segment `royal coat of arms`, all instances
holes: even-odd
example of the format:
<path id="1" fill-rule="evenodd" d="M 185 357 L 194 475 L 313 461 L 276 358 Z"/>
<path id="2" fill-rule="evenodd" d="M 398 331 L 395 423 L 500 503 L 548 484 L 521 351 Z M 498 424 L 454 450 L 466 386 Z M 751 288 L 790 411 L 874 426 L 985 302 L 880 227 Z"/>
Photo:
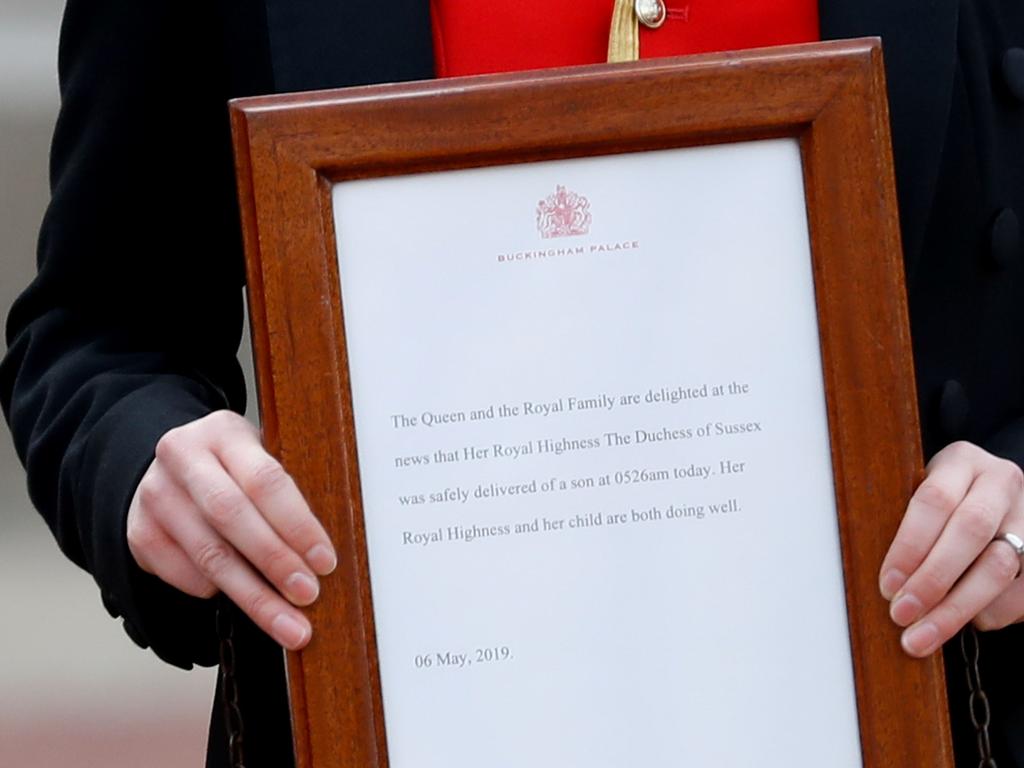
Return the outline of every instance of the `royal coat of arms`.
<path id="1" fill-rule="evenodd" d="M 558 185 L 555 192 L 537 205 L 537 228 L 544 239 L 588 234 L 592 216 L 589 211 L 589 202 L 587 198 Z"/>

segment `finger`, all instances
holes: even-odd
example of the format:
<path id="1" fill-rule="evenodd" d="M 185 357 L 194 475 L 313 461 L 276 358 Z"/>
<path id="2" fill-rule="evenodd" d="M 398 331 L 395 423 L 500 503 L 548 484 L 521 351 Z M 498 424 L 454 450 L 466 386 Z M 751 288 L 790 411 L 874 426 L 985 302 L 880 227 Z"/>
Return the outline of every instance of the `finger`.
<path id="1" fill-rule="evenodd" d="M 259 571 L 283 595 L 297 605 L 310 605 L 319 595 L 319 582 L 301 557 L 281 539 L 212 453 L 202 452 L 195 455 L 181 478 L 185 490 L 212 528 Z"/>
<path id="2" fill-rule="evenodd" d="M 176 515 L 169 518 L 166 527 L 172 538 L 178 542 L 201 573 L 226 595 L 258 626 L 288 650 L 297 650 L 307 645 L 313 630 L 305 616 L 285 600 L 258 575 L 248 564 L 202 517 L 194 515 Z"/>
<path id="3" fill-rule="evenodd" d="M 147 473 L 136 494 L 128 517 L 127 538 L 129 548 L 140 568 L 182 591 L 195 597 L 206 598 L 212 597 L 217 591 L 216 586 L 201 574 L 181 548 L 171 539 L 158 523 L 162 508 L 177 509 L 193 507 L 192 502 L 184 493 L 170 485 L 165 473 L 155 463 Z"/>
<path id="4" fill-rule="evenodd" d="M 311 510 L 291 477 L 275 459 L 268 454 L 259 442 L 222 440 L 215 444 L 214 451 L 220 462 L 274 530 L 289 547 L 302 555 L 310 567 L 321 576 L 333 572 L 337 562 L 334 549 L 324 529 Z"/>
<path id="5" fill-rule="evenodd" d="M 977 628 L 983 631 L 991 631 L 1001 629 L 1024 619 L 1024 578 L 1018 577 L 999 595 L 981 611 L 975 617 L 974 623 Z"/>
<path id="6" fill-rule="evenodd" d="M 183 592 L 192 596 L 205 599 L 213 597 L 218 591 L 217 587 L 200 572 L 181 547 L 176 544 L 159 528 L 154 526 L 151 532 L 143 535 L 149 536 L 150 548 L 159 551 L 159 555 L 151 557 L 146 566 L 141 565 L 143 569 Z"/>
<path id="7" fill-rule="evenodd" d="M 1013 507 L 1014 500 L 1009 487 L 998 472 L 984 472 L 976 478 L 963 501 L 957 507 L 936 543 L 921 565 L 908 579 L 903 589 L 898 592 L 890 607 L 890 616 L 899 626 L 908 626 L 940 603 L 988 545 Z"/>
<path id="8" fill-rule="evenodd" d="M 921 657 L 931 654 L 959 631 L 1012 584 L 1020 571 L 1020 560 L 1013 548 L 1004 542 L 994 540 L 985 549 L 961 580 L 936 607 L 903 633 L 901 641 L 905 651 L 912 656 Z"/>
<path id="9" fill-rule="evenodd" d="M 938 540 L 953 512 L 966 495 L 977 473 L 973 463 L 959 460 L 953 451 L 947 450 L 937 454 L 928 467 L 928 475 L 912 496 L 906 513 L 880 569 L 880 588 L 883 596 L 890 600 L 906 583 L 909 576 L 918 570 Z"/>

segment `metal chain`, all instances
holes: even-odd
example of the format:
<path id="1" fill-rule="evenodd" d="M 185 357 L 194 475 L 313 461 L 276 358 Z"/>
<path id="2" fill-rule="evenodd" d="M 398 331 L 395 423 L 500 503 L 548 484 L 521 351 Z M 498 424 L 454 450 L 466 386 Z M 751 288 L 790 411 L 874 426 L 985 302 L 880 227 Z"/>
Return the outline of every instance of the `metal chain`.
<path id="1" fill-rule="evenodd" d="M 979 768 L 997 768 L 997 763 L 992 755 L 989 728 L 991 720 L 991 712 L 988 697 L 982 686 L 979 666 L 980 648 L 977 630 L 969 624 L 960 634 L 961 653 L 965 664 L 969 696 L 968 706 L 971 721 L 976 733 L 979 758 Z"/>
<path id="2" fill-rule="evenodd" d="M 222 694 L 224 705 L 225 722 L 228 738 L 229 759 L 231 768 L 244 768 L 244 726 L 239 701 L 236 671 L 236 660 L 234 642 L 234 624 L 231 614 L 231 605 L 223 600 L 216 610 L 216 627 L 219 640 L 219 647 Z"/>

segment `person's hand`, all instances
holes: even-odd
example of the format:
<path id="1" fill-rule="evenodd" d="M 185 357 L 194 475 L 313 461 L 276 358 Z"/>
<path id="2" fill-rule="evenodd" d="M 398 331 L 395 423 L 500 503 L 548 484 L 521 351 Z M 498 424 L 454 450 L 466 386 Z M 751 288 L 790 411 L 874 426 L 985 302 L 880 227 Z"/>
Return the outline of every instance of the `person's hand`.
<path id="1" fill-rule="evenodd" d="M 1024 579 L 1017 579 L 1022 564 L 1013 546 L 993 537 L 1005 532 L 1024 537 L 1024 474 L 1015 463 L 998 458 L 971 443 L 959 442 L 946 447 L 928 463 L 925 479 L 912 497 L 905 516 L 880 570 L 881 595 L 891 601 L 890 614 L 896 624 L 905 628 L 901 640 L 905 652 L 918 658 L 931 654 L 971 621 L 981 630 L 999 629 L 1024 618 Z"/>
<path id="2" fill-rule="evenodd" d="M 130 551 L 141 568 L 186 593 L 203 599 L 222 591 L 258 625 L 284 647 L 295 651 L 307 645 L 312 633 L 310 622 L 296 606 L 310 605 L 319 595 L 318 575 L 326 575 L 336 567 L 336 556 L 330 541 L 289 475 L 263 449 L 256 429 L 243 418 L 229 411 L 220 411 L 166 433 L 156 446 L 156 457 L 137 488 L 128 512 L 127 535 Z"/>

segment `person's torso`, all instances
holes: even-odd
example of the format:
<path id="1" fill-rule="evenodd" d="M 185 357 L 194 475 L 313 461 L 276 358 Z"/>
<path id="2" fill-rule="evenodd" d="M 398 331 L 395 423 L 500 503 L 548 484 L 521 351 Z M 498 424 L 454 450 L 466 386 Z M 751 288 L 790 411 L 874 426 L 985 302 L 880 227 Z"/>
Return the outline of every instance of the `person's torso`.
<path id="1" fill-rule="evenodd" d="M 828 38 L 882 34 L 887 51 L 895 152 L 923 438 L 929 455 L 955 438 L 987 444 L 1002 425 L 1024 417 L 1024 265 L 1019 222 L 1024 210 L 1024 3 L 1016 0 L 944 0 L 918 4 L 876 0 L 821 2 L 821 33 Z M 434 76 L 432 28 L 427 0 L 399 0 L 387 6 L 269 0 L 257 9 L 234 1 L 221 4 L 225 34 L 227 97 L 423 78 Z M 243 683 L 243 713 L 258 726 L 247 733 L 249 768 L 284 766 L 290 752 L 290 735 L 282 691 L 280 654 L 247 628 L 237 642 L 250 645 L 238 664 Z M 1015 660 L 1024 633 L 1013 629 L 984 638 L 982 677 L 991 690 L 996 745 L 1000 768 L 1024 767 L 1024 677 Z M 958 649 L 951 647 L 946 656 L 959 765 L 977 764 Z M 535 33 L 555 37 L 574 35 L 572 13 L 555 14 Z M 704 3 L 670 2 L 672 34 Z M 641 53 L 665 55 L 658 29 L 643 33 Z M 506 35 L 505 45 L 516 46 L 515 36 Z M 594 38 L 593 19 L 584 33 Z M 209 766 L 224 765 L 213 755 Z M 592 41 L 587 51 L 600 53 Z"/>

